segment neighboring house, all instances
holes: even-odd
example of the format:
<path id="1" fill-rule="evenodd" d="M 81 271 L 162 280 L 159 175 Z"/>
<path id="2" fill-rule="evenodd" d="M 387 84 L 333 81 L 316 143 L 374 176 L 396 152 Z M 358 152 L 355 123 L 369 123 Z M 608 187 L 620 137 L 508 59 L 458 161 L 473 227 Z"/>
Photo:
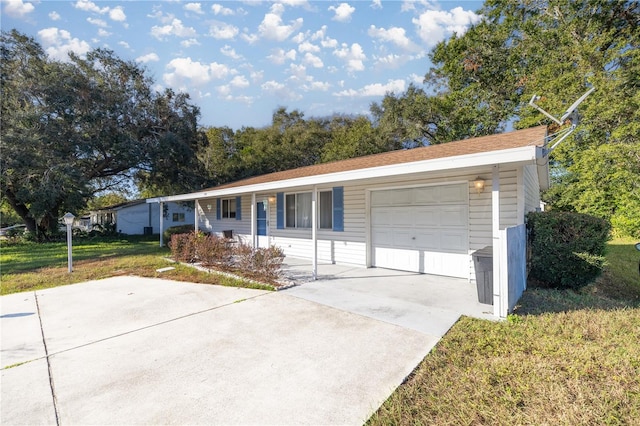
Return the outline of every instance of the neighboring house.
<path id="1" fill-rule="evenodd" d="M 315 276 L 318 260 L 465 278 L 475 282 L 473 252 L 493 245 L 494 313 L 503 317 L 513 307 L 526 286 L 524 221 L 526 212 L 540 208 L 540 189 L 548 188 L 549 180 L 545 145 L 547 133 L 545 125 L 524 130 L 407 150 L 402 150 L 316 165 L 258 176 L 193 193 L 147 199 L 153 205 L 190 200 L 195 200 L 195 228 L 222 235 L 223 231 L 230 230 L 241 240 L 255 246 L 279 245 L 287 256 L 311 258 Z M 512 227 L 508 239 L 516 243 L 506 243 L 506 229 Z"/>
<path id="2" fill-rule="evenodd" d="M 160 216 L 161 206 L 158 204 L 148 204 L 143 200 L 138 200 L 107 207 L 99 210 L 90 212 L 90 227 L 112 223 L 116 223 L 116 230 L 124 234 L 132 235 L 155 234 L 160 234 Z M 181 202 L 176 203 L 171 202 L 162 205 L 163 216 L 162 227 L 163 231 L 172 226 L 185 225 L 193 225 L 195 220 L 194 216 L 193 209 L 186 206 Z"/>

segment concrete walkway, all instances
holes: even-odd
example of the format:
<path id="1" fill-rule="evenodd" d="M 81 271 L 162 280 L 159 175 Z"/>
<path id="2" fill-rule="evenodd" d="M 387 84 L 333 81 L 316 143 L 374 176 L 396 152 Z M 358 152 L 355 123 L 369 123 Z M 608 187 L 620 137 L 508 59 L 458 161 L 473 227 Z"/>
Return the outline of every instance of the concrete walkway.
<path id="1" fill-rule="evenodd" d="M 366 297 L 367 289 L 351 287 L 356 281 L 324 280 L 277 293 L 134 277 L 117 277 L 104 280 L 0 297 L 1 424 L 362 424 L 408 375 L 458 317 L 448 314 L 440 318 L 436 307 L 429 307 L 434 328 L 417 326 L 424 318 L 415 317 L 415 306 L 400 315 L 373 305 L 379 296 Z M 396 285 L 401 279 L 386 276 L 379 282 Z M 342 296 L 331 283 L 342 282 Z M 366 274 L 349 279 L 368 281 Z M 410 303 L 421 304 L 419 296 Z"/>

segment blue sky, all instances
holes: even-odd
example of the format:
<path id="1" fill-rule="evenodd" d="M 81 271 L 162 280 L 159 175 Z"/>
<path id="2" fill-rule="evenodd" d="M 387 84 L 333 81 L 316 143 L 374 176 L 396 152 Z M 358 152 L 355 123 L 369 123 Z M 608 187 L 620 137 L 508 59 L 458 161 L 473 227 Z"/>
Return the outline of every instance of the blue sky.
<path id="1" fill-rule="evenodd" d="M 283 0 L 278 2 L 256 1 L 52 1 L 2 0 L 1 26 L 4 31 L 14 28 L 36 39 L 52 58 L 65 60 L 69 49 L 81 54 L 98 47 L 108 48 L 124 59 L 137 61 L 146 67 L 160 90 L 168 87 L 189 93 L 193 102 L 202 109 L 200 123 L 204 126 L 228 126 L 236 130 L 244 126 L 262 127 L 270 124 L 273 112 L 281 106 L 302 111 L 306 117 L 324 117 L 335 113 L 352 114 L 368 114 L 370 104 L 381 100 L 386 92 L 402 93 L 411 82 L 420 85 L 430 66 L 428 53 L 435 44 L 456 32 L 460 34 L 481 18 L 475 12 L 482 6 L 482 1 L 325 1 Z"/>

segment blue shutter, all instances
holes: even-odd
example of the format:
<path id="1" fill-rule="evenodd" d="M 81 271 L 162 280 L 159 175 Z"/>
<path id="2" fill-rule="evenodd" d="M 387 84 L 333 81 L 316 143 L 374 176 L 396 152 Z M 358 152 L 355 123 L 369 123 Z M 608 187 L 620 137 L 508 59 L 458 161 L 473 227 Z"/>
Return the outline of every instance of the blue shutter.
<path id="1" fill-rule="evenodd" d="M 333 187 L 333 231 L 344 232 L 344 192 L 343 187 Z"/>
<path id="2" fill-rule="evenodd" d="M 282 192 L 278 192 L 277 195 L 276 207 L 277 215 L 277 229 L 284 229 L 284 193 Z"/>
<path id="3" fill-rule="evenodd" d="M 241 220 L 241 196 L 237 196 L 236 199 L 236 220 Z"/>
<path id="4" fill-rule="evenodd" d="M 216 219 L 219 220 L 221 219 L 221 199 L 217 198 L 216 201 Z"/>

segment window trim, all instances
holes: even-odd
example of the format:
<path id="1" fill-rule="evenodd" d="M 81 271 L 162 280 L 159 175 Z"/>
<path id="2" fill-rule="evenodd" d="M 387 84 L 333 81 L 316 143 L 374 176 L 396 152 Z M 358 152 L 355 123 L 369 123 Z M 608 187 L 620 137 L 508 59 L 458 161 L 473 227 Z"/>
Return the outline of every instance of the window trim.
<path id="1" fill-rule="evenodd" d="M 311 195 L 310 202 L 309 210 L 311 213 L 312 199 L 312 191 L 306 191 L 302 192 L 298 192 L 286 193 L 284 195 L 284 221 L 283 219 L 285 229 L 312 229 L 312 225 L 310 222 L 310 226 L 306 227 L 298 226 L 298 195 L 308 194 Z M 289 217 L 288 200 L 290 196 L 294 196 L 294 203 L 293 218 L 294 226 L 289 226 L 288 222 Z"/>
<path id="2" fill-rule="evenodd" d="M 318 201 L 317 210 L 318 220 L 318 230 L 333 230 L 333 214 L 334 210 L 333 205 L 333 189 L 328 189 L 326 190 L 318 190 Z M 329 204 L 328 211 L 325 213 L 328 214 L 329 222 L 328 226 L 322 226 L 322 215 L 323 205 L 322 198 L 321 194 L 329 194 L 328 201 L 329 199 Z"/>
<path id="3" fill-rule="evenodd" d="M 172 222 L 176 223 L 185 222 L 186 220 L 186 216 L 184 212 L 173 212 L 172 215 Z"/>

